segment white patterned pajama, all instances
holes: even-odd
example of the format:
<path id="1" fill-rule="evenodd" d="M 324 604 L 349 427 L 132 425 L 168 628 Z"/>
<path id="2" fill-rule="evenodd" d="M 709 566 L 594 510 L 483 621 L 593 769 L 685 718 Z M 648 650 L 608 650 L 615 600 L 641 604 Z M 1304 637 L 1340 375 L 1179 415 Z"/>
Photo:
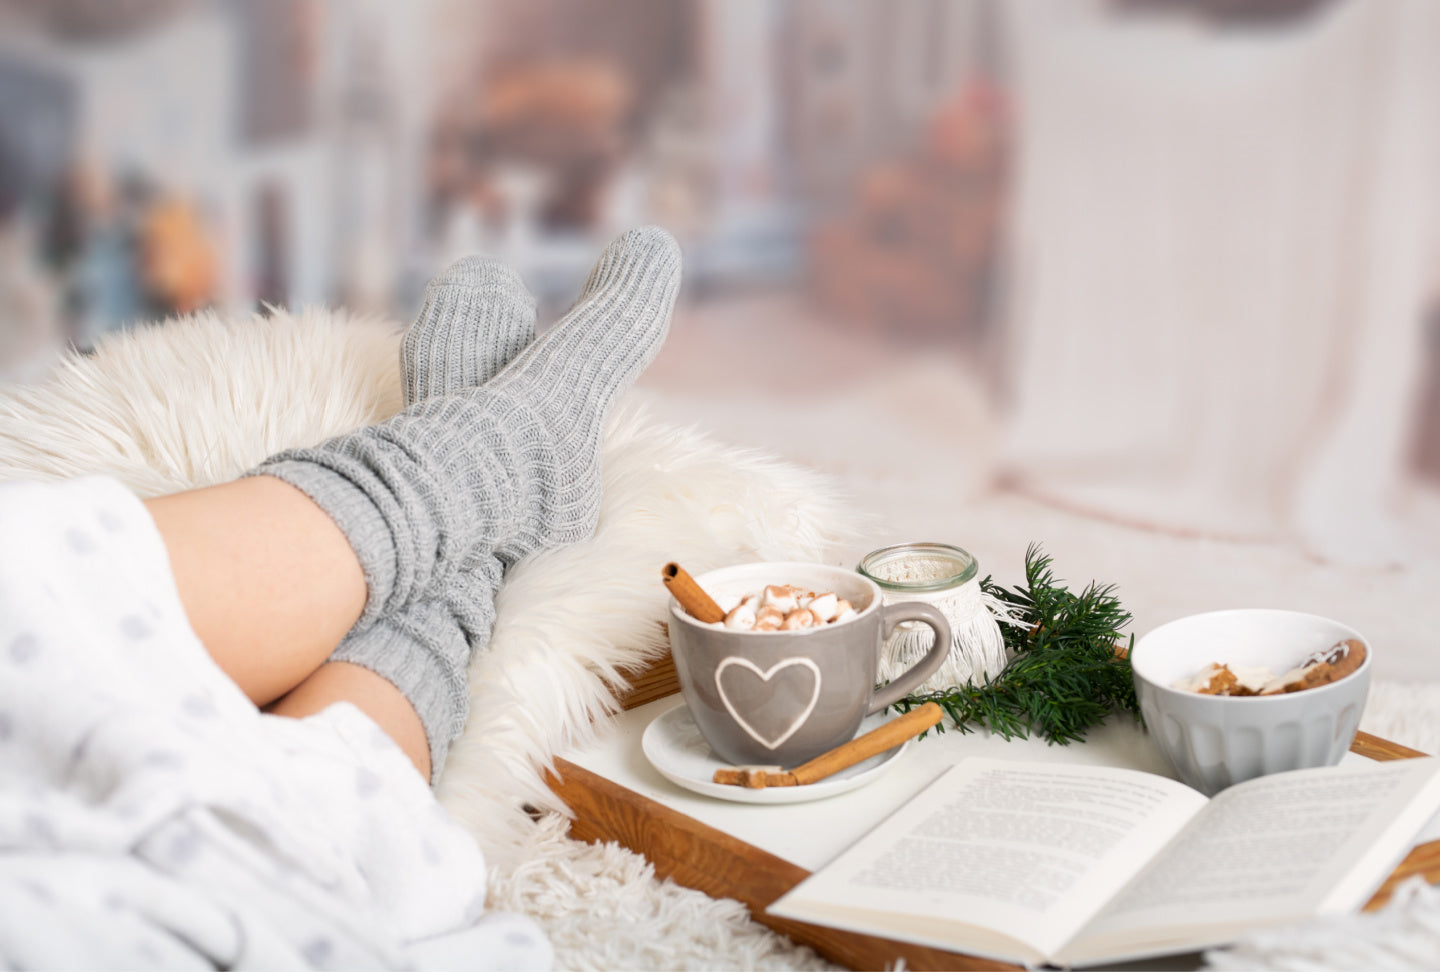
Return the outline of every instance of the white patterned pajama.
<path id="1" fill-rule="evenodd" d="M 441 809 L 409 760 L 372 721 L 346 703 L 300 721 L 262 714 L 213 663 L 185 618 L 162 541 L 143 505 L 117 481 L 95 478 L 54 485 L 0 483 L 0 968 L 532 968 L 548 966 L 552 954 L 537 926 L 520 916 L 484 914 L 485 869 L 478 847 Z"/>

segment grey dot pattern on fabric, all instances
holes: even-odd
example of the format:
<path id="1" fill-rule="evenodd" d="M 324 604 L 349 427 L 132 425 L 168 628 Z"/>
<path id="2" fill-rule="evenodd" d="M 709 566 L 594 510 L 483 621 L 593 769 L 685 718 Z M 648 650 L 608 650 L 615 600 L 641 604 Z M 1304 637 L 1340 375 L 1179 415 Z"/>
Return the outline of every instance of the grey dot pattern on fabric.
<path id="1" fill-rule="evenodd" d="M 181 701 L 181 709 L 187 715 L 199 719 L 211 719 L 215 717 L 216 711 L 214 704 L 209 698 L 198 694 L 191 694 L 184 697 Z"/>
<path id="2" fill-rule="evenodd" d="M 51 890 L 38 882 L 30 879 L 25 879 L 18 883 L 39 903 L 46 905 L 54 905 L 55 897 Z"/>
<path id="3" fill-rule="evenodd" d="M 356 794 L 362 798 L 370 798 L 379 792 L 382 784 L 379 776 L 369 769 L 362 767 L 357 769 L 355 785 Z"/>
<path id="4" fill-rule="evenodd" d="M 14 731 L 14 726 L 13 717 L 7 712 L 0 711 L 0 742 L 5 742 L 12 738 Z"/>
<path id="5" fill-rule="evenodd" d="M 152 636 L 153 630 L 146 620 L 137 615 L 132 614 L 122 617 L 119 623 L 120 632 L 126 638 L 132 641 L 138 641 Z"/>
<path id="6" fill-rule="evenodd" d="M 68 779 L 73 778 L 88 755 L 94 736 L 94 731 L 86 733 L 72 749 L 69 758 L 64 775 Z"/>
<path id="7" fill-rule="evenodd" d="M 301 954 L 312 967 L 322 967 L 328 962 L 334 952 L 334 943 L 327 938 L 320 937 L 310 940 L 301 947 Z"/>
<path id="8" fill-rule="evenodd" d="M 34 845 L 39 846 L 53 847 L 57 845 L 57 836 L 51 822 L 45 817 L 37 813 L 30 813 L 25 816 L 23 825 L 26 838 Z"/>
<path id="9" fill-rule="evenodd" d="M 162 854 L 164 863 L 172 867 L 181 867 L 194 861 L 199 855 L 202 848 L 202 841 L 199 835 L 192 829 L 185 827 L 169 837 L 163 846 Z"/>
<path id="10" fill-rule="evenodd" d="M 8 654 L 11 660 L 17 665 L 27 665 L 40 653 L 40 641 L 33 633 L 26 632 L 20 634 L 13 639 L 8 647 Z"/>
<path id="11" fill-rule="evenodd" d="M 171 750 L 153 750 L 145 755 L 142 762 L 145 767 L 156 769 L 181 769 L 186 765 L 187 761 L 181 753 Z"/>
<path id="12" fill-rule="evenodd" d="M 124 520 L 120 516 L 110 509 L 100 509 L 97 514 L 97 520 L 103 529 L 111 533 L 119 533 L 124 531 Z"/>
<path id="13" fill-rule="evenodd" d="M 66 531 L 65 536 L 67 544 L 72 551 L 78 554 L 84 555 L 92 553 L 98 548 L 96 541 L 90 534 L 78 528 L 71 528 Z"/>

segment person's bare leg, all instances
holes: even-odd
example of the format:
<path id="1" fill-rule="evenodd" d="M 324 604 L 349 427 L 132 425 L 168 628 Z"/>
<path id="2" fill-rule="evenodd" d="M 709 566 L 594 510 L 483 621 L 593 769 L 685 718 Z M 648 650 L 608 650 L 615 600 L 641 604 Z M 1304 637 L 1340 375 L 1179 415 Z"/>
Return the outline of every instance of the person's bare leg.
<path id="1" fill-rule="evenodd" d="M 353 549 L 334 521 L 299 489 L 272 477 L 256 476 L 209 488 L 187 491 L 145 502 L 165 542 L 177 586 L 191 624 L 215 661 L 257 705 L 265 705 L 285 694 L 323 663 L 360 615 L 365 603 L 366 583 Z"/>
<path id="2" fill-rule="evenodd" d="M 276 714 L 297 717 L 313 714 L 338 701 L 350 701 L 368 715 L 399 745 L 427 780 L 430 774 L 430 757 L 423 726 L 411 703 L 393 684 L 366 669 L 342 663 L 323 664 L 365 607 L 366 585 L 356 555 L 335 522 L 299 490 L 273 477 L 256 476 L 218 486 L 179 493 L 145 502 L 166 545 L 179 593 L 192 627 L 218 666 L 257 704 Z"/>
<path id="3" fill-rule="evenodd" d="M 385 678 L 366 668 L 344 662 L 327 662 L 308 676 L 294 689 L 266 709 L 270 714 L 299 718 L 317 713 L 337 701 L 349 701 L 372 719 L 408 756 L 424 779 L 431 780 L 430 748 L 424 727 L 414 707 L 400 690 Z"/>

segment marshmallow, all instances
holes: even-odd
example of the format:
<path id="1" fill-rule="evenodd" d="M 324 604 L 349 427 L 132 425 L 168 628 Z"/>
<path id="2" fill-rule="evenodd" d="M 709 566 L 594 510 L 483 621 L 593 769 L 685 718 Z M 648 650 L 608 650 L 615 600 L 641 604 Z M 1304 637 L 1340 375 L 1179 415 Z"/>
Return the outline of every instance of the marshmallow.
<path id="1" fill-rule="evenodd" d="M 752 596 L 746 598 L 728 612 L 723 621 L 724 627 L 731 629 L 749 630 L 755 627 L 756 619 L 758 598 Z"/>
<path id="2" fill-rule="evenodd" d="M 821 623 L 815 614 L 807 608 L 798 607 L 786 615 L 781 625 L 781 630 L 799 630 L 813 627 Z"/>
<path id="3" fill-rule="evenodd" d="M 757 612 L 754 629 L 760 631 L 774 631 L 780 629 L 785 619 L 784 613 L 772 606 L 764 606 Z"/>
<path id="4" fill-rule="evenodd" d="M 798 602 L 796 589 L 788 586 L 773 585 L 765 587 L 762 594 L 762 605 L 775 608 L 783 614 L 787 614 L 796 608 Z"/>
<path id="5" fill-rule="evenodd" d="M 827 592 L 811 597 L 805 605 L 822 623 L 831 621 L 838 612 L 839 598 L 833 593 Z"/>
<path id="6" fill-rule="evenodd" d="M 742 631 L 797 631 L 845 621 L 857 615 L 850 603 L 831 591 L 817 592 L 792 585 L 776 585 L 765 586 L 760 593 L 741 596 L 725 595 L 716 601 L 726 613 L 722 621 L 711 623 L 711 627 Z"/>

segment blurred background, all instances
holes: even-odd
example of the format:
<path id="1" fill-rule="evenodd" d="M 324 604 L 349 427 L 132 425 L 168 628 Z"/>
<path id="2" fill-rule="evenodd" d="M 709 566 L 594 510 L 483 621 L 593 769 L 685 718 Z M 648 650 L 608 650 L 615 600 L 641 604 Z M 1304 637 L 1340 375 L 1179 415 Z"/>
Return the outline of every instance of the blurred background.
<path id="1" fill-rule="evenodd" d="M 56 329 L 80 347 L 105 330 L 170 312 L 325 302 L 395 314 L 413 306 L 424 278 L 456 254 L 485 249 L 518 264 L 542 298 L 569 296 L 599 241 L 637 221 L 660 222 L 685 240 L 692 296 L 813 280 L 814 299 L 860 318 L 885 315 L 920 338 L 941 339 L 979 330 L 1001 196 L 1003 97 L 990 81 L 988 10 L 981 4 L 920 3 L 897 19 L 863 4 L 531 0 L 383 2 L 171 0 L 4 0 L 0 173 L 8 231 L 20 231 L 41 283 L 58 292 Z M 878 257 L 886 265 L 861 282 L 840 270 Z"/>
<path id="2" fill-rule="evenodd" d="M 899 471 L 932 471 L 931 507 L 1004 488 L 1117 522 L 1227 539 L 1292 538 L 1319 556 L 1384 566 L 1416 555 L 1417 533 L 1406 525 L 1440 473 L 1433 309 L 1440 284 L 1435 228 L 1440 172 L 1440 31 L 1435 4 L 1346 0 L 1079 0 L 1064 4 L 970 0 L 409 0 L 0 0 L 0 378 L 39 381 L 66 348 L 85 352 L 105 333 L 176 314 L 325 304 L 407 320 L 429 275 L 462 253 L 488 252 L 518 267 L 550 318 L 565 309 L 602 242 L 630 224 L 660 223 L 681 239 L 687 261 L 684 302 L 671 342 L 647 380 L 674 414 L 837 472 L 863 471 L 878 495 Z"/>

